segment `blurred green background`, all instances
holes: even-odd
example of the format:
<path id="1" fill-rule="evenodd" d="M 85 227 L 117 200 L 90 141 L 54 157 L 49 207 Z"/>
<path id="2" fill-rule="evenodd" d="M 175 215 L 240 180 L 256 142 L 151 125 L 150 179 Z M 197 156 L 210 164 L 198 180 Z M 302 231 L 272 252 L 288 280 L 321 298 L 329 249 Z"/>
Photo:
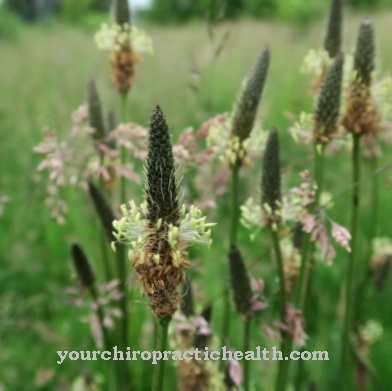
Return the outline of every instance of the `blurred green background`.
<path id="1" fill-rule="evenodd" d="M 118 108 L 117 95 L 112 83 L 107 55 L 96 49 L 92 36 L 102 22 L 108 21 L 109 1 L 79 0 L 50 1 L 6 0 L 0 7 L 0 194 L 9 197 L 0 220 L 0 391 L 55 390 L 79 390 L 77 381 L 83 375 L 103 373 L 102 362 L 81 363 L 69 361 L 57 366 L 57 350 L 76 350 L 94 348 L 88 326 L 79 322 L 80 310 L 70 307 L 65 288 L 76 284 L 69 254 L 69 245 L 74 241 L 81 242 L 94 260 L 100 255 L 96 240 L 99 229 L 93 210 L 85 194 L 77 190 L 67 193 L 71 208 L 66 225 L 58 227 L 44 207 L 45 186 L 35 170 L 42 157 L 31 151 L 42 139 L 41 129 L 47 125 L 63 134 L 69 133 L 71 112 L 85 101 L 85 83 L 92 75 L 96 80 L 105 108 Z M 322 42 L 327 1 L 286 0 L 264 0 L 193 1 L 153 0 L 150 8 L 134 9 L 134 18 L 153 37 L 155 53 L 140 63 L 130 97 L 128 111 L 132 120 L 147 127 L 153 107 L 159 102 L 165 112 L 173 134 L 177 135 L 188 126 L 198 127 L 215 114 L 231 110 L 241 82 L 264 44 L 270 45 L 272 58 L 267 86 L 259 112 L 265 128 L 276 125 L 281 132 L 285 188 L 298 183 L 298 172 L 311 167 L 311 158 L 288 134 L 289 121 L 284 113 L 298 114 L 303 110 L 312 111 L 312 99 L 308 92 L 310 80 L 298 71 L 308 48 L 319 48 Z M 310 340 L 308 350 L 329 350 L 330 362 L 307 362 L 308 379 L 315 381 L 321 391 L 332 390 L 339 357 L 340 307 L 347 256 L 339 250 L 333 267 L 320 264 L 315 273 L 311 296 L 314 312 L 309 323 Z M 220 212 L 211 212 L 209 219 L 219 223 L 214 232 L 215 244 L 211 251 L 194 251 L 193 258 L 199 269 L 189 271 L 197 287 L 214 305 L 213 327 L 220 330 L 221 293 L 225 283 L 221 276 L 226 272 L 226 236 L 225 232 L 227 200 L 224 196 Z M 390 0 L 353 0 L 347 3 L 344 26 L 344 50 L 352 51 L 359 22 L 369 15 L 375 24 L 381 73 L 389 73 L 392 68 L 390 33 L 392 13 Z M 370 318 L 380 322 L 384 329 L 383 337 L 372 346 L 371 357 L 384 383 L 392 389 L 392 288 L 390 283 L 385 290 L 376 295 L 371 291 L 365 306 Z M 268 248 L 268 240 L 250 242 L 248 233 L 243 228 L 239 239 L 253 276 L 265 278 L 272 288 L 276 269 L 269 256 L 260 257 Z M 349 156 L 337 154 L 326 161 L 326 188 L 335 195 L 346 188 L 350 178 Z M 391 190 L 386 187 L 387 173 L 382 175 L 380 235 L 391 235 L 392 210 L 390 206 Z M 364 186 L 361 222 L 361 249 L 366 253 L 366 237 L 371 223 L 369 207 L 371 188 Z M 253 377 L 269 390 L 275 374 L 275 365 L 269 362 L 254 365 Z M 132 305 L 132 313 L 140 331 L 142 322 L 152 322 L 146 300 L 138 298 Z M 349 221 L 347 196 L 336 201 L 330 216 L 347 226 Z M 255 193 L 259 178 L 259 167 L 254 167 L 241 196 L 242 200 Z M 137 362 L 139 389 L 148 389 L 150 368 Z M 272 344 L 255 323 L 253 345 L 268 346 Z M 390 149 L 379 163 L 387 163 L 392 155 Z M 174 381 L 173 369 L 169 369 L 168 384 Z M 151 338 L 150 331 L 145 327 L 142 338 Z M 240 348 L 240 340 L 234 336 L 233 347 Z M 223 41 L 223 49 L 217 57 L 216 52 Z M 197 89 L 193 88 L 197 74 Z M 139 337 L 135 330 L 133 341 Z M 214 283 L 203 283 L 205 278 Z M 365 163 L 364 172 L 370 172 Z"/>

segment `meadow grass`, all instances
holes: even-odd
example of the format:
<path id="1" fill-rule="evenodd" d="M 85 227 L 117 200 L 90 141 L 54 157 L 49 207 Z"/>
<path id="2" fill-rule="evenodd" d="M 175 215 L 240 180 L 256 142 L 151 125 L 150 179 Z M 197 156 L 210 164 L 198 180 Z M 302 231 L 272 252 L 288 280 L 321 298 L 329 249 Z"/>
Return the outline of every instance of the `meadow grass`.
<path id="1" fill-rule="evenodd" d="M 0 41 L 0 194 L 11 197 L 0 220 L 0 385 L 6 390 L 38 389 L 54 390 L 54 384 L 71 383 L 80 375 L 80 363 L 68 361 L 58 367 L 56 350 L 75 350 L 86 349 L 93 344 L 87 327 L 76 320 L 81 310 L 69 307 L 64 289 L 72 284 L 69 245 L 76 240 L 87 249 L 93 261 L 98 259 L 100 247 L 96 245 L 99 228 L 87 196 L 80 191 L 68 191 L 67 197 L 76 208 L 71 209 L 65 226 L 57 226 L 44 207 L 45 187 L 35 169 L 41 158 L 31 150 L 42 139 L 41 130 L 46 124 L 64 134 L 70 130 L 70 113 L 85 101 L 85 83 L 90 76 L 95 77 L 105 108 L 118 108 L 117 95 L 111 82 L 107 55 L 96 50 L 91 33 L 64 26 L 46 28 L 24 27 L 13 42 Z M 285 187 L 298 182 L 298 172 L 311 166 L 311 154 L 304 154 L 303 148 L 295 144 L 288 133 L 289 120 L 284 116 L 287 111 L 297 114 L 312 107 L 312 99 L 308 93 L 309 79 L 298 72 L 301 62 L 309 48 L 321 46 L 323 26 L 322 22 L 302 27 L 246 20 L 236 23 L 226 23 L 214 29 L 214 41 L 209 38 L 206 27 L 201 24 L 178 27 L 149 27 L 156 53 L 139 64 L 134 86 L 130 92 L 129 113 L 131 120 L 147 126 L 153 106 L 161 104 L 174 136 L 188 126 L 196 127 L 215 114 L 231 110 L 240 84 L 264 45 L 269 44 L 271 51 L 270 72 L 259 112 L 266 130 L 275 124 L 280 132 L 282 143 L 283 182 Z M 309 298 L 318 312 L 312 314 L 309 331 L 317 330 L 317 338 L 311 339 L 307 350 L 329 350 L 331 360 L 326 363 L 309 362 L 308 368 L 325 391 L 333 388 L 332 374 L 337 372 L 340 332 L 336 317 L 340 312 L 347 255 L 339 250 L 333 268 L 321 263 L 316 270 Z M 223 274 L 227 272 L 225 230 L 218 227 L 212 231 L 216 244 L 211 251 L 192 251 L 196 266 L 190 273 L 207 300 L 212 300 L 217 314 L 213 321 L 214 330 L 220 330 L 219 320 L 222 307 Z M 380 321 L 384 327 L 383 339 L 374 345 L 371 357 L 385 383 L 392 383 L 390 368 L 392 352 L 386 341 L 392 337 L 391 285 L 366 305 L 370 318 Z M 247 232 L 241 228 L 240 240 L 250 272 L 271 282 L 270 290 L 276 270 L 269 254 L 260 259 L 269 249 L 268 238 L 260 237 L 252 243 Z M 341 155 L 326 158 L 325 188 L 336 194 L 348 187 L 350 175 L 349 156 Z M 374 22 L 382 69 L 392 71 L 392 55 L 389 39 L 391 13 L 370 15 Z M 391 235 L 391 190 L 381 185 L 380 235 Z M 360 217 L 359 253 L 366 253 L 366 236 L 371 230 L 369 216 L 370 188 L 364 186 L 363 202 L 364 212 Z M 350 15 L 345 22 L 343 48 L 351 51 L 358 26 L 364 15 Z M 145 299 L 136 298 L 131 311 L 137 326 L 133 339 L 142 329 L 142 320 L 151 318 Z M 251 375 L 265 385 L 273 384 L 274 363 L 264 361 Z M 336 200 L 331 215 L 347 227 L 349 220 L 347 195 Z M 249 195 L 258 195 L 261 162 L 254 170 L 254 178 L 240 196 L 243 202 Z M 274 345 L 260 332 L 260 320 L 253 322 L 253 340 L 262 347 Z M 191 70 L 197 70 L 201 77 L 199 93 L 190 89 Z M 220 215 L 211 212 L 211 220 L 225 224 L 224 215 L 229 201 L 224 197 Z M 214 51 L 227 30 L 230 34 L 221 53 L 214 61 Z M 143 334 L 147 349 L 152 330 L 144 329 Z M 137 374 L 147 370 L 140 361 L 134 364 Z M 233 336 L 233 347 L 240 349 L 242 340 Z M 380 165 L 392 160 L 390 150 L 381 160 Z M 232 331 L 241 326 L 238 319 L 232 326 Z M 215 283 L 203 284 L 205 276 Z M 381 183 L 386 184 L 386 175 L 382 174 Z M 98 363 L 97 371 L 104 372 Z"/>

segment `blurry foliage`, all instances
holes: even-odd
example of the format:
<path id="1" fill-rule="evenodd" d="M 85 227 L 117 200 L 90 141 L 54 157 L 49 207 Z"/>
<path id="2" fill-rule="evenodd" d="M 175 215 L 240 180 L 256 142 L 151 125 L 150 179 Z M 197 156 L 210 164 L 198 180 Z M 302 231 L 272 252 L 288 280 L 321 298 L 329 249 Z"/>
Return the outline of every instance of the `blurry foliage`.
<path id="1" fill-rule="evenodd" d="M 6 8 L 0 5 L 0 40 L 14 40 L 17 36 L 19 28 L 21 22 L 19 18 L 15 14 L 11 12 Z"/>
<path id="2" fill-rule="evenodd" d="M 159 23 L 186 22 L 194 19 L 207 18 L 213 21 L 225 19 L 232 19 L 241 16 L 248 16 L 262 18 L 271 18 L 285 21 L 302 23 L 310 21 L 324 13 L 329 4 L 329 0 L 306 1 L 308 0 L 201 0 L 197 1 L 187 0 L 153 0 L 151 9 L 142 12 L 149 19 Z M 392 6 L 391 0 L 347 0 L 347 4 L 357 8 L 381 8 L 385 6 Z"/>

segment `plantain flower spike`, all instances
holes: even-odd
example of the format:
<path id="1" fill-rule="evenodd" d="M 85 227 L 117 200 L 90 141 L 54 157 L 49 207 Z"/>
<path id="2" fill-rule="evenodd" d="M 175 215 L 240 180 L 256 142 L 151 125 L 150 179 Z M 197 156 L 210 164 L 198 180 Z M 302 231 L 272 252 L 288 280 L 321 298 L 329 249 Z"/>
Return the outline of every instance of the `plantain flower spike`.
<path id="1" fill-rule="evenodd" d="M 103 230 L 109 242 L 115 241 L 115 236 L 113 235 L 112 228 L 112 223 L 115 218 L 114 214 L 110 206 L 104 197 L 99 190 L 93 183 L 89 182 L 88 187 L 89 193 L 95 209 L 97 215 L 101 224 Z"/>
<path id="2" fill-rule="evenodd" d="M 128 0 L 114 0 L 114 17 L 116 24 L 122 27 L 124 27 L 127 23 L 129 26 L 131 18 L 130 15 L 130 10 Z"/>
<path id="3" fill-rule="evenodd" d="M 99 95 L 97 90 L 96 85 L 93 79 L 90 79 L 87 85 L 87 97 L 89 114 L 89 118 L 90 126 L 96 130 L 93 135 L 95 140 L 102 140 L 105 136 L 105 129 L 102 112 L 101 104 Z"/>
<path id="4" fill-rule="evenodd" d="M 93 285 L 95 281 L 95 277 L 90 264 L 84 252 L 81 247 L 77 244 L 73 244 L 71 248 L 72 259 L 74 267 L 76 271 L 80 281 L 83 287 L 88 288 Z"/>
<path id="5" fill-rule="evenodd" d="M 266 225 L 275 228 L 281 221 L 281 176 L 280 157 L 279 136 L 275 127 L 270 132 L 265 149 L 262 172 L 261 193 L 261 203 Z"/>
<path id="6" fill-rule="evenodd" d="M 354 56 L 354 78 L 350 86 L 349 96 L 346 109 L 345 115 L 342 122 L 347 131 L 360 135 L 376 133 L 380 128 L 380 115 L 376 107 L 376 105 L 371 93 L 371 87 L 373 75 L 375 68 L 375 47 L 373 26 L 370 20 L 364 20 L 360 26 Z"/>
<path id="7" fill-rule="evenodd" d="M 236 246 L 232 246 L 230 250 L 229 256 L 230 272 L 230 279 L 231 287 L 233 295 L 235 307 L 238 312 L 246 317 L 250 315 L 251 311 L 251 304 L 252 292 L 249 278 L 245 263 L 240 252 Z"/>
<path id="8" fill-rule="evenodd" d="M 354 69 L 356 73 L 356 77 L 357 81 L 367 86 L 370 86 L 372 78 L 373 73 L 375 68 L 375 45 L 373 23 L 369 20 L 365 20 L 361 23 L 358 35 L 354 57 Z"/>
<path id="9" fill-rule="evenodd" d="M 340 53 L 329 68 L 324 78 L 319 95 L 314 120 L 314 139 L 316 143 L 328 143 L 336 133 L 341 101 L 342 80 L 343 74 L 343 65 L 344 61 L 342 52 Z"/>
<path id="10" fill-rule="evenodd" d="M 213 224 L 206 223 L 199 209 L 191 205 L 188 213 L 184 204 L 180 207 L 171 142 L 167 124 L 162 110 L 157 105 L 151 120 L 148 153 L 145 171 L 145 202 L 138 207 L 131 200 L 129 210 L 124 204 L 121 208 L 124 217 L 113 222 L 115 230 L 114 235 L 117 241 L 130 244 L 132 248 L 129 252 L 129 257 L 135 268 L 142 287 L 142 293 L 149 298 L 151 308 L 158 319 L 162 321 L 170 319 L 181 301 L 181 296 L 178 290 L 179 285 L 185 282 L 185 270 L 189 265 L 186 248 L 195 243 L 210 244 L 210 228 Z"/>
<path id="11" fill-rule="evenodd" d="M 270 57 L 270 53 L 267 45 L 257 59 L 251 72 L 242 90 L 234 113 L 231 134 L 231 138 L 239 143 L 239 149 L 241 150 L 243 142 L 248 138 L 253 127 L 258 107 L 267 76 L 268 72 Z M 238 161 L 241 160 L 239 155 Z M 237 153 L 242 154 L 238 150 Z"/>
<path id="12" fill-rule="evenodd" d="M 324 41 L 324 48 L 328 53 L 330 58 L 334 58 L 337 57 L 341 49 L 342 23 L 342 0 L 332 0 L 329 13 L 329 18 L 328 18 L 326 34 Z"/>

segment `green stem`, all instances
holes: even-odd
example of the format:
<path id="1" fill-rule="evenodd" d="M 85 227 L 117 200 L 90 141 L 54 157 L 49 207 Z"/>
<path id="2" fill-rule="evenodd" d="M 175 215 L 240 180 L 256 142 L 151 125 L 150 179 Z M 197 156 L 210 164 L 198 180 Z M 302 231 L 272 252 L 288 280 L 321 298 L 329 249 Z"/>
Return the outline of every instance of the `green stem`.
<path id="1" fill-rule="evenodd" d="M 117 277 L 120 283 L 119 288 L 123 296 L 120 300 L 119 304 L 123 315 L 121 319 L 120 332 L 119 336 L 120 344 L 125 351 L 128 346 L 128 314 L 127 301 L 126 278 L 127 274 L 126 263 L 126 250 L 124 245 L 119 245 L 117 251 Z M 127 100 L 128 92 L 120 92 L 120 120 L 124 125 L 127 121 Z M 127 362 L 124 361 L 121 369 L 122 373 L 121 379 L 119 379 L 120 388 L 125 389 L 129 389 L 128 384 L 130 381 Z M 127 201 L 126 196 L 126 178 L 121 175 L 120 184 L 120 201 L 121 205 L 126 204 Z M 121 166 L 125 166 L 127 153 L 125 146 L 120 146 L 120 160 Z"/>
<path id="2" fill-rule="evenodd" d="M 349 258 L 347 277 L 345 312 L 344 324 L 342 340 L 341 362 L 339 383 L 339 387 L 343 390 L 347 388 L 347 381 L 348 361 L 350 341 L 350 336 L 352 320 L 353 292 L 354 270 L 354 265 L 357 255 L 357 249 L 359 210 L 359 200 L 360 186 L 354 186 L 352 194 L 352 210 L 351 233 L 351 247 L 352 249 Z M 353 150 L 352 154 L 353 174 L 353 184 L 360 182 L 360 135 L 354 134 L 353 137 Z"/>
<path id="3" fill-rule="evenodd" d="M 238 199 L 239 181 L 239 173 L 240 165 L 237 163 L 232 166 L 231 171 L 231 195 L 230 193 L 231 201 L 231 210 L 230 233 L 230 246 L 235 246 L 237 243 L 238 224 L 239 216 L 239 203 Z"/>
<path id="4" fill-rule="evenodd" d="M 121 109 L 120 113 L 121 123 L 125 124 L 127 121 L 127 113 L 126 109 L 127 101 L 127 96 L 128 96 L 127 92 L 122 92 L 120 96 L 121 98 Z M 127 200 L 126 199 L 126 180 L 124 176 L 121 177 L 120 190 L 120 198 L 121 204 L 125 204 Z M 121 146 L 120 157 L 121 165 L 124 166 L 126 162 L 126 148 L 123 146 Z"/>
<path id="5" fill-rule="evenodd" d="M 166 350 L 168 329 L 171 318 L 167 318 L 159 321 L 158 330 L 157 348 L 156 350 L 162 353 Z M 152 391 L 162 391 L 163 388 L 165 360 L 162 359 L 157 362 L 154 372 Z"/>
<path id="6" fill-rule="evenodd" d="M 229 241 L 230 246 L 236 246 L 237 242 L 237 238 L 239 218 L 239 203 L 238 199 L 239 181 L 239 175 L 240 163 L 237 162 L 231 166 L 231 181 L 230 204 L 230 224 Z M 230 331 L 230 297 L 229 299 L 230 290 L 228 286 L 224 293 L 224 308 L 222 328 L 221 339 L 221 345 L 223 346 L 228 343 Z M 222 359 L 219 366 L 222 371 L 224 363 Z"/>
<path id="7" fill-rule="evenodd" d="M 244 339 L 243 352 L 244 354 L 248 351 L 250 350 L 251 327 L 251 316 L 244 318 Z M 250 391 L 250 365 L 251 361 L 250 360 L 246 360 L 244 359 L 243 367 L 244 375 L 243 379 L 244 391 Z"/>
<path id="8" fill-rule="evenodd" d="M 285 281 L 283 259 L 280 246 L 279 239 L 277 231 L 273 228 L 270 229 L 277 265 L 278 269 L 280 297 L 279 304 L 280 319 L 281 323 L 286 324 L 286 313 L 287 301 Z M 279 362 L 279 369 L 276 386 L 276 391 L 283 391 L 286 381 L 285 377 L 284 366 L 285 360 Z M 281 334 L 282 338 L 282 344 L 281 348 L 284 355 L 285 353 L 286 355 L 288 342 L 286 334 L 282 330 Z"/>
<path id="9" fill-rule="evenodd" d="M 379 197 L 379 180 L 378 175 L 373 175 L 372 180 L 372 197 L 371 202 L 372 208 L 370 222 L 371 220 L 370 228 L 368 250 L 367 252 L 365 269 L 362 280 L 357 287 L 355 298 L 355 309 L 353 317 L 353 330 L 357 330 L 361 322 L 364 318 L 365 312 L 363 308 L 363 298 L 369 282 L 371 279 L 372 274 L 370 272 L 370 264 L 372 256 L 372 241 L 377 236 L 378 230 L 378 219 Z M 377 173 L 378 160 L 376 156 L 371 159 L 371 173 Z"/>
<path id="10" fill-rule="evenodd" d="M 96 306 L 96 311 L 98 318 L 101 330 L 102 330 L 103 339 L 104 347 L 109 350 L 111 348 L 110 346 L 110 342 L 107 330 L 104 326 L 104 317 L 102 308 L 99 302 L 99 299 L 97 290 L 95 284 L 92 284 L 89 289 Z"/>
<path id="11" fill-rule="evenodd" d="M 301 251 L 301 260 L 299 273 L 295 288 L 293 302 L 295 308 L 301 310 L 303 307 L 304 300 L 306 295 L 306 273 L 307 265 L 313 251 L 313 247 L 310 234 L 305 234 L 303 239 Z M 309 213 L 313 213 L 319 206 L 321 192 L 322 192 L 324 180 L 324 150 L 325 148 L 323 144 L 315 144 L 314 151 L 315 160 L 314 171 L 314 180 L 317 185 L 317 188 L 314 201 L 309 208 Z M 285 391 L 288 374 L 290 364 L 290 360 L 282 360 L 278 374 L 278 386 L 277 391 Z M 282 346 L 283 356 L 286 357 L 291 353 L 293 344 L 292 338 L 290 338 L 287 343 L 283 343 Z"/>

